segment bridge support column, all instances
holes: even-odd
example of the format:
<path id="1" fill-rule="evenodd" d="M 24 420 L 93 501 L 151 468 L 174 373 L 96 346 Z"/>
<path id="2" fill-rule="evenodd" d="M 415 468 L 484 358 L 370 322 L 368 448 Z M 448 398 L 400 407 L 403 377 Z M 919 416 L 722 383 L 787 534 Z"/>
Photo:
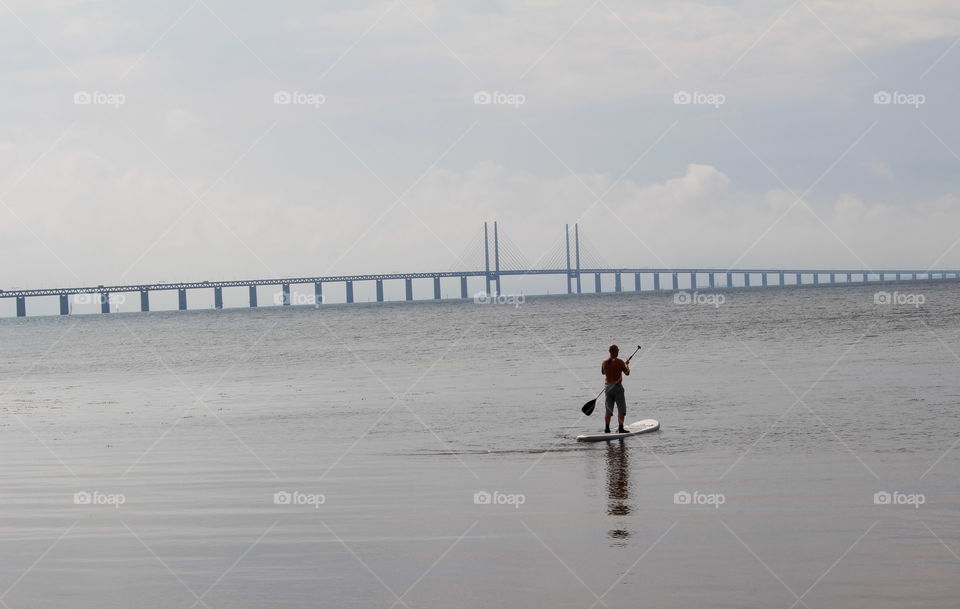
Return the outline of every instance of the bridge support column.
<path id="1" fill-rule="evenodd" d="M 316 307 L 323 304 L 323 291 L 322 282 L 315 282 L 314 287 L 314 306 Z"/>
<path id="2" fill-rule="evenodd" d="M 436 275 L 433 279 L 434 295 L 434 299 L 437 300 L 441 299 L 441 294 L 440 277 Z M 497 278 L 497 293 L 499 296 L 499 275 Z"/>
<path id="3" fill-rule="evenodd" d="M 383 294 L 383 280 L 379 279 L 376 282 L 376 294 L 377 302 L 383 302 L 384 299 Z"/>
<path id="4" fill-rule="evenodd" d="M 349 280 L 345 282 L 346 296 L 346 303 L 354 303 L 353 285 L 353 281 Z"/>
<path id="5" fill-rule="evenodd" d="M 779 283 L 778 285 L 782 287 L 785 285 L 785 275 L 782 271 L 778 273 L 778 279 Z"/>
<path id="6" fill-rule="evenodd" d="M 869 280 L 868 273 L 862 273 L 861 275 L 861 279 L 863 283 L 867 283 Z"/>
<path id="7" fill-rule="evenodd" d="M 178 291 L 178 309 L 182 311 L 187 309 L 187 290 L 181 287 Z"/>
<path id="8" fill-rule="evenodd" d="M 802 285 L 802 274 L 800 273 L 796 273 L 795 276 L 795 284 L 799 286 Z"/>
<path id="9" fill-rule="evenodd" d="M 595 292 L 599 294 L 600 293 L 602 292 L 601 280 L 601 276 L 600 273 L 595 273 Z"/>
<path id="10" fill-rule="evenodd" d="M 916 280 L 917 278 L 917 273 L 912 273 L 912 280 Z"/>
<path id="11" fill-rule="evenodd" d="M 654 288 L 653 286 L 654 291 L 660 291 L 660 273 L 654 273 L 653 276 Z"/>
<path id="12" fill-rule="evenodd" d="M 733 274 L 727 271 L 726 276 L 726 288 L 732 288 L 733 286 Z"/>
<path id="13" fill-rule="evenodd" d="M 901 273 L 897 272 L 895 276 L 896 281 L 900 281 L 901 279 Z"/>
<path id="14" fill-rule="evenodd" d="M 851 273 L 847 273 L 846 276 L 846 281 L 847 283 L 851 283 L 852 281 L 852 275 Z"/>
<path id="15" fill-rule="evenodd" d="M 678 288 L 678 273 L 674 272 L 673 274 L 672 272 L 672 290 L 677 292 Z"/>
<path id="16" fill-rule="evenodd" d="M 216 309 L 223 309 L 223 295 L 221 287 L 214 287 L 214 305 Z"/>
<path id="17" fill-rule="evenodd" d="M 69 315 L 69 298 L 67 294 L 59 294 L 60 315 Z"/>
<path id="18" fill-rule="evenodd" d="M 149 291 L 143 289 L 140 293 L 140 308 L 141 312 L 149 312 L 150 308 L 149 303 Z"/>
<path id="19" fill-rule="evenodd" d="M 697 275 L 696 271 L 692 271 L 690 274 L 690 289 L 692 290 L 696 290 L 697 288 Z"/>
<path id="20" fill-rule="evenodd" d="M 413 300 L 412 279 L 406 277 L 405 282 L 405 298 L 408 302 Z"/>
<path id="21" fill-rule="evenodd" d="M 829 283 L 832 285 L 836 283 L 835 278 L 835 273 L 830 273 L 829 278 Z"/>
<path id="22" fill-rule="evenodd" d="M 709 287 L 712 289 L 716 287 L 715 282 L 715 273 L 709 273 L 708 280 Z"/>
<path id="23" fill-rule="evenodd" d="M 750 273 L 745 272 L 743 275 L 744 275 L 744 287 L 750 287 Z"/>
<path id="24" fill-rule="evenodd" d="M 640 273 L 636 273 L 634 274 L 635 284 L 634 291 L 636 292 L 640 292 L 642 287 L 641 280 L 641 275 Z"/>
<path id="25" fill-rule="evenodd" d="M 764 273 L 761 273 L 761 281 L 762 287 L 768 287 L 768 277 L 766 272 L 762 272 Z"/>
<path id="26" fill-rule="evenodd" d="M 619 273 L 615 273 L 615 292 L 619 293 L 622 292 L 621 274 Z"/>
<path id="27" fill-rule="evenodd" d="M 468 284 L 466 276 L 460 276 L 461 299 L 465 299 L 469 298 L 468 291 Z M 567 280 L 568 288 L 568 294 L 569 292 L 569 279 Z"/>
<path id="28" fill-rule="evenodd" d="M 282 306 L 288 306 L 291 304 L 290 293 L 290 284 L 282 284 Z"/>
<path id="29" fill-rule="evenodd" d="M 257 286 L 255 285 L 248 286 L 249 301 L 249 305 L 251 308 L 255 308 L 258 306 L 257 291 Z"/>
<path id="30" fill-rule="evenodd" d="M 110 313 L 110 293 L 101 293 L 100 295 L 101 313 Z"/>
<path id="31" fill-rule="evenodd" d="M 25 297 L 16 297 L 16 307 L 17 317 L 26 317 Z"/>

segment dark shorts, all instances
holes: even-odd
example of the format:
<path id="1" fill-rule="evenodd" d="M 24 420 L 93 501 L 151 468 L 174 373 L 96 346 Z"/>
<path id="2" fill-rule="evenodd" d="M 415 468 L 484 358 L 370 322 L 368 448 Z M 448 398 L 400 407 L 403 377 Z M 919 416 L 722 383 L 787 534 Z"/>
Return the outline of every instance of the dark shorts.
<path id="1" fill-rule="evenodd" d="M 626 410 L 625 393 L 622 383 L 619 383 L 606 385 L 606 395 L 605 406 L 606 414 L 612 415 L 614 404 L 617 404 L 618 415 L 626 415 Z"/>

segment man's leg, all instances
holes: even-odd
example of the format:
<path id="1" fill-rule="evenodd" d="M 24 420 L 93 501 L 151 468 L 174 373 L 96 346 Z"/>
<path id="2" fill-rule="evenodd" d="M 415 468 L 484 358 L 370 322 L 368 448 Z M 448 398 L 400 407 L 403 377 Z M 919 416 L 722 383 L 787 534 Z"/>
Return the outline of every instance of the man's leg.
<path id="1" fill-rule="evenodd" d="M 626 411 L 625 393 L 621 385 L 617 401 L 618 413 L 618 422 L 619 424 L 618 431 L 623 434 L 626 430 L 624 428 L 624 423 Z"/>
<path id="2" fill-rule="evenodd" d="M 615 392 L 609 390 L 605 392 L 605 433 L 610 433 L 610 424 L 613 413 L 613 410 L 615 402 Z"/>

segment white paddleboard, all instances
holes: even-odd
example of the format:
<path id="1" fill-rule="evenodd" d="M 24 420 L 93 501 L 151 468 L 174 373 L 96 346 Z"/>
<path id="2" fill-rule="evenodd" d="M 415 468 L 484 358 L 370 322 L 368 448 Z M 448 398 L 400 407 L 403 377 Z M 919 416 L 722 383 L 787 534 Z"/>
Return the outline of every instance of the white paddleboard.
<path id="1" fill-rule="evenodd" d="M 629 424 L 624 426 L 628 433 L 607 433 L 585 434 L 577 436 L 577 441 L 586 442 L 593 442 L 615 440 L 650 432 L 657 431 L 660 426 L 658 421 L 653 419 L 646 419 Z"/>

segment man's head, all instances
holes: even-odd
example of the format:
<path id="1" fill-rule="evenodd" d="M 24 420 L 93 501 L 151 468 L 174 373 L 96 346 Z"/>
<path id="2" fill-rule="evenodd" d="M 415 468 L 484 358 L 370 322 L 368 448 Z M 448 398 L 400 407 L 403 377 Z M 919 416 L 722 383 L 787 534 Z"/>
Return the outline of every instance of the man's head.
<path id="1" fill-rule="evenodd" d="M 619 348 L 616 344 L 609 346 L 609 352 L 612 358 L 613 357 L 618 357 L 619 353 Z"/>

